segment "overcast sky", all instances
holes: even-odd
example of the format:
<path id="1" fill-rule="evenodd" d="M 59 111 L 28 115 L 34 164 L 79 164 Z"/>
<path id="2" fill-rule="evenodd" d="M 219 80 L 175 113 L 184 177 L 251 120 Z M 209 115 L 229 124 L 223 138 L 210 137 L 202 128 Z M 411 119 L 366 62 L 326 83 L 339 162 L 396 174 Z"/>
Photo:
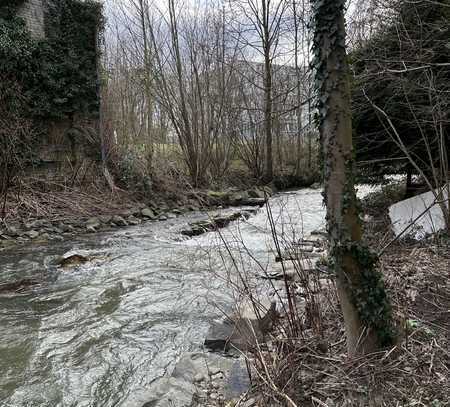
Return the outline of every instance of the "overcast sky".
<path id="1" fill-rule="evenodd" d="M 105 15 L 107 19 L 107 31 L 106 40 L 111 41 L 113 37 L 110 33 L 117 30 L 125 35 L 129 28 L 121 10 L 126 9 L 133 10 L 133 1 L 135 5 L 140 0 L 103 0 L 105 8 Z M 180 14 L 180 18 L 188 16 L 197 16 L 211 6 L 220 7 L 224 2 L 220 0 L 176 0 L 176 7 Z M 292 52 L 288 52 L 293 49 L 293 35 L 285 35 L 279 46 L 278 55 L 274 63 L 291 65 L 294 63 Z M 150 11 L 156 15 L 160 15 L 163 19 L 168 19 L 168 0 L 143 0 L 148 2 Z M 358 0 L 349 0 L 347 7 L 347 20 L 350 20 L 355 10 L 355 5 Z M 255 52 L 248 52 L 249 58 L 254 61 L 262 61 L 262 56 Z M 304 55 L 301 59 L 304 61 L 308 58 Z M 234 14 L 233 18 L 239 17 Z M 244 4 L 246 0 L 242 0 Z"/>

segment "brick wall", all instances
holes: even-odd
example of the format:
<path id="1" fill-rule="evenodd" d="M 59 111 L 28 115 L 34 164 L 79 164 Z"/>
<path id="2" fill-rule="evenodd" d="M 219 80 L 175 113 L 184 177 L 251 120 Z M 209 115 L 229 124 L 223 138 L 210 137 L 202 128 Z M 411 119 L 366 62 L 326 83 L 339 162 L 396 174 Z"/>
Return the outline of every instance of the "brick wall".
<path id="1" fill-rule="evenodd" d="M 36 38 L 42 38 L 45 36 L 44 19 L 44 0 L 26 0 L 23 4 L 18 11 L 19 16 L 25 19 L 28 27 L 32 33 Z"/>

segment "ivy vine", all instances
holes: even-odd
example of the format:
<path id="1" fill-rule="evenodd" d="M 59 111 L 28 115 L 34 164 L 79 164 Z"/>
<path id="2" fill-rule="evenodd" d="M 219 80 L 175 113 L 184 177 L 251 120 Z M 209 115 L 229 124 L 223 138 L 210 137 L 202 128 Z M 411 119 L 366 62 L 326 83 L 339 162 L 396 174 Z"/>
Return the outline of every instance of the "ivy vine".
<path id="1" fill-rule="evenodd" d="M 100 4 L 91 0 L 82 2 L 78 0 L 61 0 L 57 2 L 49 2 L 45 17 L 46 38 L 42 39 L 35 39 L 28 30 L 24 20 L 15 14 L 17 8 L 24 0 L 10 0 L 0 6 L 0 80 L 13 84 L 18 84 L 17 88 L 22 94 L 17 98 L 12 91 L 6 103 L 15 113 L 31 119 L 38 125 L 44 125 L 50 120 L 54 120 L 72 118 L 76 113 L 85 117 L 94 117 L 98 114 L 97 79 L 97 36 L 103 27 L 102 9 Z"/>
<path id="2" fill-rule="evenodd" d="M 331 242 L 331 266 L 338 277 L 347 287 L 350 297 L 362 323 L 377 334 L 380 345 L 385 346 L 393 342 L 395 334 L 392 324 L 392 315 L 390 303 L 385 290 L 382 276 L 377 267 L 378 258 L 359 239 L 358 233 L 354 232 L 341 219 L 348 214 L 358 217 L 360 210 L 354 188 L 354 158 L 352 152 L 343 153 L 345 162 L 345 183 L 342 193 L 340 205 L 341 212 L 336 219 L 327 212 L 327 221 Z M 315 72 L 315 85 L 318 96 L 316 100 L 318 126 L 321 130 L 321 143 L 324 147 L 323 130 L 325 125 L 333 127 L 327 131 L 332 134 L 339 120 L 339 112 L 330 112 L 330 97 L 336 89 L 349 91 L 347 84 L 341 81 L 348 81 L 348 74 L 345 47 L 345 31 L 342 26 L 343 22 L 334 17 L 343 15 L 346 0 L 311 0 L 312 6 L 314 37 L 312 50 L 313 54 L 312 66 Z M 324 160 L 328 161 L 328 165 L 324 165 L 324 178 L 329 179 L 334 168 L 334 149 L 341 149 L 331 135 L 325 152 L 323 150 Z M 355 267 L 343 263 L 350 258 Z M 328 190 L 326 189 L 324 198 L 326 204 Z M 343 275 L 348 272 L 352 275 Z"/>

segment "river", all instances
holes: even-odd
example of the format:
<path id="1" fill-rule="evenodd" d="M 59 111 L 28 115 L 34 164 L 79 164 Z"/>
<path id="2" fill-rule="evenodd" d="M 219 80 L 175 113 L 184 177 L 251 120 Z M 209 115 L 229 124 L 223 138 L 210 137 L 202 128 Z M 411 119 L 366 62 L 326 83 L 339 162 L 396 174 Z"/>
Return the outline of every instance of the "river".
<path id="1" fill-rule="evenodd" d="M 69 241 L 20 246 L 0 253 L 0 283 L 27 277 L 43 280 L 41 285 L 20 294 L 4 294 L 0 296 L 0 404 L 7 407 L 38 406 L 58 407 L 111 406 L 142 407 L 150 385 L 155 379 L 168 374 L 183 353 L 200 349 L 210 322 L 222 316 L 222 311 L 230 309 L 234 295 L 225 278 L 225 265 L 230 265 L 229 253 L 241 253 L 244 244 L 246 256 L 240 256 L 239 264 L 246 268 L 254 261 L 267 265 L 273 262 L 272 241 L 267 208 L 263 207 L 246 221 L 237 221 L 219 232 L 212 232 L 190 239 L 182 237 L 180 232 L 188 223 L 204 218 L 205 214 L 193 213 L 163 222 L 152 222 L 99 234 L 88 234 Z M 324 225 L 324 210 L 320 191 L 307 189 L 273 196 L 269 203 L 278 235 L 300 237 Z M 55 264 L 55 260 L 69 250 L 82 251 L 92 257 L 92 261 L 71 269 L 60 269 Z M 224 241 L 229 242 L 230 252 L 224 249 Z"/>

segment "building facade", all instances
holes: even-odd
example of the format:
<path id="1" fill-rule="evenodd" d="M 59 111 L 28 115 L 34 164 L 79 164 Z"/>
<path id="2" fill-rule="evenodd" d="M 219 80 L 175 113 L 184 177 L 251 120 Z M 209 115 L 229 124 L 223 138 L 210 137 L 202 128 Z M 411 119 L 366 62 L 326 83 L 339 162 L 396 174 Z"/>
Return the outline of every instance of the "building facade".
<path id="1" fill-rule="evenodd" d="M 26 0 L 18 9 L 17 15 L 25 20 L 28 28 L 34 37 L 39 38 L 45 38 L 45 23 L 44 19 L 45 11 L 45 7 L 44 0 Z"/>

